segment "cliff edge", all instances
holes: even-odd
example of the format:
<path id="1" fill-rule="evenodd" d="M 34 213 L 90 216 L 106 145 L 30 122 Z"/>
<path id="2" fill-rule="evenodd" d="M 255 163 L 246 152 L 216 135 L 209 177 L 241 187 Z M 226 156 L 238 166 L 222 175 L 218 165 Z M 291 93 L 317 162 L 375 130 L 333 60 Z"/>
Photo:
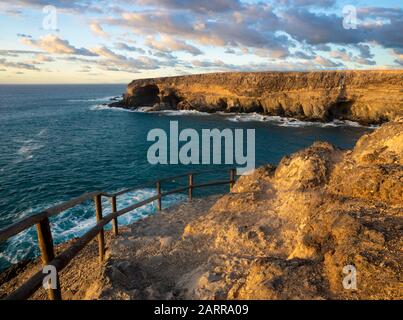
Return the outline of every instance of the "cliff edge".
<path id="1" fill-rule="evenodd" d="M 403 175 L 403 118 L 385 124 L 375 131 L 360 138 L 353 150 L 341 150 L 326 142 L 317 142 L 305 149 L 283 158 L 277 167 L 269 165 L 258 168 L 250 175 L 240 177 L 228 195 L 198 199 L 169 208 L 126 227 L 119 228 L 120 234 L 116 238 L 107 232 L 107 259 L 105 264 L 99 265 L 96 239 L 84 249 L 60 275 L 63 299 L 397 299 L 403 299 L 402 281 Z M 9 271 L 0 281 L 0 297 L 7 295 L 41 268 L 40 258 L 19 272 Z M 346 280 L 353 267 L 356 273 L 354 285 Z M 45 300 L 46 294 L 42 288 L 32 298 Z M 62 251 L 68 242 L 55 249 Z"/>
<path id="2" fill-rule="evenodd" d="M 317 142 L 305 149 L 283 158 L 277 167 L 269 165 L 256 169 L 253 174 L 240 177 L 230 193 L 218 199 L 199 200 L 195 203 L 184 204 L 136 223 L 111 244 L 111 253 L 106 267 L 100 298 L 105 299 L 397 299 L 403 299 L 401 261 L 403 210 L 403 118 L 386 124 L 374 132 L 360 138 L 353 150 L 341 150 L 326 142 Z M 356 275 L 353 286 L 348 276 L 353 267 Z"/>
<path id="3" fill-rule="evenodd" d="M 298 118 L 302 120 L 330 121 L 336 119 L 357 121 L 366 124 L 377 124 L 392 120 L 397 116 L 403 115 L 403 70 L 387 71 L 343 71 L 297 72 L 217 73 L 207 74 L 135 80 L 128 85 L 123 101 L 112 103 L 111 106 L 135 109 L 139 107 L 150 107 L 150 110 L 157 111 L 167 109 L 190 110 L 197 110 L 205 112 L 258 112 L 263 114 Z"/>

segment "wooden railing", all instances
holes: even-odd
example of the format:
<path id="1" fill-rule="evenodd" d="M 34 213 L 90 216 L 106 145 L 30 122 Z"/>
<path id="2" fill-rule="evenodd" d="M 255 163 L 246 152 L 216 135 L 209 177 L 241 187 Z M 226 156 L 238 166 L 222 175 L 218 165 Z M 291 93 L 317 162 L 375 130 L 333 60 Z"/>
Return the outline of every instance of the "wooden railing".
<path id="1" fill-rule="evenodd" d="M 114 193 L 107 193 L 99 191 L 88 193 L 55 206 L 47 209 L 37 214 L 25 218 L 18 222 L 0 230 L 0 243 L 5 241 L 11 237 L 35 225 L 37 230 L 38 244 L 41 254 L 42 266 L 54 266 L 57 271 L 56 278 L 57 284 L 55 289 L 48 289 L 48 298 L 51 300 L 62 300 L 59 278 L 58 275 L 85 246 L 96 237 L 98 238 L 99 258 L 101 264 L 104 260 L 105 256 L 105 249 L 104 228 L 108 223 L 112 221 L 112 229 L 114 237 L 118 235 L 118 217 L 134 210 L 154 201 L 157 201 L 157 211 L 162 210 L 162 198 L 168 195 L 188 191 L 188 197 L 190 202 L 193 197 L 193 189 L 229 184 L 231 189 L 235 182 L 235 169 L 230 169 L 230 179 L 194 184 L 194 177 L 201 174 L 218 172 L 223 170 L 214 170 L 195 172 L 162 179 L 155 182 L 157 194 L 156 195 L 117 211 L 117 197 L 132 191 L 140 189 L 140 187 L 128 189 Z M 96 217 L 96 225 L 79 238 L 68 248 L 55 257 L 53 239 L 49 218 L 59 214 L 82 203 L 92 199 L 94 201 Z M 4 298 L 6 300 L 24 300 L 30 297 L 43 285 L 43 281 L 47 274 L 41 270 L 36 273 L 12 293 Z M 186 186 L 163 192 L 161 188 L 162 183 L 168 181 L 188 177 L 188 183 Z M 104 217 L 102 207 L 102 197 L 106 197 L 110 199 L 112 209 L 110 214 Z"/>

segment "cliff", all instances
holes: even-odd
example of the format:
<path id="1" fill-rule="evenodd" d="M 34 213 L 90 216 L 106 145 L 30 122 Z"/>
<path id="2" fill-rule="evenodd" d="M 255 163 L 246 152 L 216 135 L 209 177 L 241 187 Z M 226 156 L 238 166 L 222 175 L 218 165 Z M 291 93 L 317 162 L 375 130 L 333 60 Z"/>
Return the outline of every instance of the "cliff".
<path id="1" fill-rule="evenodd" d="M 277 167 L 269 165 L 260 168 L 250 175 L 240 177 L 230 193 L 218 199 L 194 200 L 153 216 L 131 226 L 129 230 L 111 243 L 111 250 L 100 295 L 102 299 L 365 299 L 403 299 L 403 292 L 401 286 L 402 267 L 401 262 L 403 207 L 403 118 L 384 125 L 373 133 L 362 137 L 353 150 L 341 150 L 325 142 L 317 142 L 305 149 L 283 158 Z M 349 287 L 345 279 L 352 265 L 356 271 L 356 287 Z"/>
<path id="2" fill-rule="evenodd" d="M 134 80 L 129 84 L 123 101 L 111 104 L 111 106 L 135 109 L 139 107 L 148 106 L 153 110 L 172 109 L 194 109 L 207 112 L 257 112 L 269 115 L 277 115 L 307 120 L 328 121 L 334 119 L 350 120 L 365 123 L 380 123 L 394 119 L 398 115 L 403 115 L 403 70 L 390 71 L 334 71 L 312 72 L 270 72 L 248 73 L 219 73 L 160 78 Z"/>
<path id="3" fill-rule="evenodd" d="M 360 138 L 353 150 L 341 150 L 326 142 L 317 142 L 305 149 L 283 158 L 277 167 L 267 165 L 257 169 L 250 175 L 240 177 L 228 195 L 198 199 L 172 207 L 119 230 L 119 237 L 114 237 L 107 232 L 107 261 L 99 266 L 97 244 L 95 240 L 61 273 L 62 294 L 65 299 L 340 299 L 403 299 L 401 261 L 403 209 L 403 117 L 383 125 L 375 131 Z M 20 285 L 41 266 L 39 259 L 20 271 L 10 270 L 0 281 L 0 298 Z M 343 287 L 346 265 L 356 268 L 356 288 Z M 41 288 L 32 299 L 45 299 L 46 294 Z M 63 250 L 65 243 L 56 249 Z"/>

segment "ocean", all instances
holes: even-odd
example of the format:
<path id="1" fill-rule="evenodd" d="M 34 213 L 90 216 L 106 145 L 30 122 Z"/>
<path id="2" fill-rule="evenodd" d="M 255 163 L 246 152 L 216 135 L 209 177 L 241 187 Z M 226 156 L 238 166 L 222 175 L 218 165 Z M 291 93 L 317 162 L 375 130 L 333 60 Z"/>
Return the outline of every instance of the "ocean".
<path id="1" fill-rule="evenodd" d="M 168 131 L 170 121 L 178 121 L 180 129 L 193 128 L 199 132 L 203 129 L 256 129 L 256 166 L 268 163 L 277 164 L 282 157 L 310 145 L 317 140 L 328 141 L 341 148 L 351 148 L 360 136 L 373 130 L 354 123 L 340 121 L 328 124 L 304 122 L 276 117 L 265 117 L 257 114 L 239 115 L 206 114 L 197 112 L 169 112 L 149 113 L 107 108 L 105 105 L 111 98 L 122 95 L 126 85 L 1 85 L 0 93 L 0 229 L 41 210 L 93 190 L 115 191 L 138 186 L 137 190 L 118 198 L 118 209 L 156 194 L 154 188 L 142 185 L 159 178 L 181 174 L 193 170 L 203 170 L 233 167 L 222 165 L 150 165 L 147 160 L 147 151 L 152 142 L 147 142 L 147 133 L 153 128 L 162 128 Z M 81 235 L 95 223 L 93 204 L 88 202 L 50 219 L 55 242 L 59 243 Z M 36 231 L 32 228 L 0 244 L 0 271 L 13 263 L 37 256 Z M 150 204 L 120 218 L 119 223 L 129 224 L 155 212 L 156 204 Z M 186 194 L 174 194 L 163 200 L 164 207 L 186 200 Z M 196 196 L 224 192 L 229 187 L 217 187 L 207 190 L 196 191 Z M 168 189 L 181 181 L 175 181 L 162 187 Z M 109 204 L 104 201 L 105 213 L 110 212 Z M 206 175 L 203 181 L 217 177 Z"/>

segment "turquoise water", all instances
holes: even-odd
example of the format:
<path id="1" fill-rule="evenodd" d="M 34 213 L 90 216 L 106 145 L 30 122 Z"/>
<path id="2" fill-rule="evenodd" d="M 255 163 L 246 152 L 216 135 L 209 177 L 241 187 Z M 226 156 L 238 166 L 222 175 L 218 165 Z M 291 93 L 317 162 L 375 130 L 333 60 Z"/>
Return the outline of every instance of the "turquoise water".
<path id="1" fill-rule="evenodd" d="M 99 190 L 114 191 L 133 186 L 141 186 L 138 190 L 117 199 L 120 208 L 154 194 L 154 188 L 141 188 L 142 184 L 160 177 L 176 175 L 193 169 L 206 170 L 218 166 L 150 165 L 147 161 L 147 150 L 151 143 L 146 140 L 147 132 L 155 127 L 168 130 L 170 121 L 177 120 L 180 128 L 208 129 L 241 128 L 256 128 L 256 164 L 276 163 L 285 155 L 310 145 L 317 140 L 328 141 L 342 148 L 351 148 L 360 136 L 371 130 L 351 123 L 335 123 L 327 125 L 284 120 L 280 118 L 264 118 L 258 115 L 237 116 L 209 115 L 197 113 L 178 114 L 177 112 L 145 113 L 106 108 L 103 104 L 112 97 L 120 95 L 125 90 L 125 85 L 65 85 L 39 86 L 0 86 L 0 228 L 45 208 L 90 191 Z M 68 211 L 51 220 L 56 243 L 78 236 L 95 223 L 93 206 L 90 202 Z M 35 230 L 28 230 L 0 245 L 0 269 L 11 263 L 37 255 Z M 155 209 L 154 203 L 122 217 L 120 222 L 126 224 L 153 213 Z M 170 195 L 164 202 L 165 207 L 185 199 L 185 195 Z M 218 188 L 208 191 L 197 191 L 198 196 L 214 192 L 223 192 L 227 188 Z M 105 202 L 106 213 L 110 206 Z"/>

